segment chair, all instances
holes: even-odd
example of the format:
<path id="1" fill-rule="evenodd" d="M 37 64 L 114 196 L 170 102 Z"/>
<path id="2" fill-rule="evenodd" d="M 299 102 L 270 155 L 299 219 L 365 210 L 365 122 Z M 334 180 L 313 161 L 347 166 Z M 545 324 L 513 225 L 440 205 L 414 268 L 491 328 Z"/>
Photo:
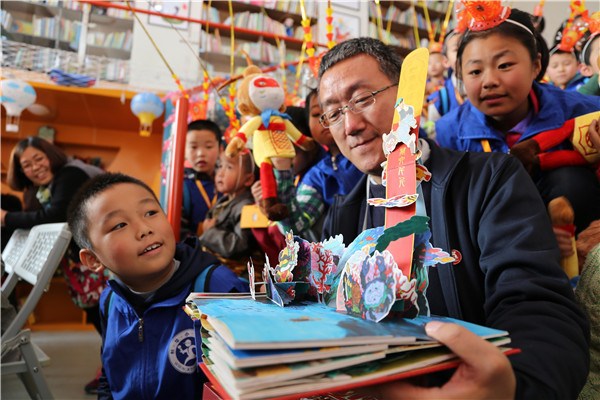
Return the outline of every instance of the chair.
<path id="1" fill-rule="evenodd" d="M 28 237 L 30 230 L 22 229 L 16 229 L 11 236 L 2 253 L 2 261 L 3 271 L 9 274 L 12 272 L 14 266 L 23 252 L 24 247 Z"/>
<path id="2" fill-rule="evenodd" d="M 1 375 L 16 373 L 23 382 L 27 391 L 32 398 L 46 399 L 53 398 L 40 367 L 40 359 L 48 357 L 31 342 L 29 330 L 23 329 L 28 317 L 32 313 L 40 298 L 46 290 L 56 270 L 70 243 L 71 235 L 66 223 L 54 223 L 38 225 L 32 228 L 23 247 L 22 253 L 11 267 L 12 269 L 1 287 L 1 293 L 3 297 L 8 297 L 14 290 L 19 280 L 26 281 L 32 285 L 32 289 L 26 300 L 1 336 L 2 350 Z M 20 361 L 10 361 L 8 355 L 17 348 L 21 354 Z"/>

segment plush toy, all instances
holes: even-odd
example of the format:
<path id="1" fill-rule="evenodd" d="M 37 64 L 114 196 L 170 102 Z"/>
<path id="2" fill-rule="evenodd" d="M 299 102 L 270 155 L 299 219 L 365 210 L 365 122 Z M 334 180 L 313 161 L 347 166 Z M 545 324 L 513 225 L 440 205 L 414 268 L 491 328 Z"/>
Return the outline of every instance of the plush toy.
<path id="1" fill-rule="evenodd" d="M 600 119 L 600 112 L 594 112 L 567 121 L 559 128 L 540 133 L 531 138 L 516 144 L 510 149 L 510 153 L 521 161 L 530 174 L 535 174 L 540 171 L 550 170 L 559 167 L 573 165 L 585 165 L 594 164 L 600 161 L 600 152 L 592 146 L 588 130 L 590 126 Z M 564 150 L 548 151 L 566 140 L 570 140 L 573 145 L 574 150 Z"/>
<path id="2" fill-rule="evenodd" d="M 243 79 L 238 89 L 238 110 L 241 114 L 250 118 L 239 130 L 235 137 L 231 140 L 226 149 L 227 156 L 235 156 L 244 148 L 248 140 L 252 137 L 253 147 L 252 152 L 256 163 L 260 169 L 260 180 L 262 188 L 263 206 L 269 219 L 275 221 L 284 219 L 290 213 L 286 205 L 279 202 L 277 195 L 277 185 L 273 170 L 274 166 L 280 170 L 291 168 L 292 160 L 296 154 L 293 144 L 305 150 L 309 150 L 315 145 L 311 138 L 305 136 L 289 121 L 290 117 L 282 112 L 285 110 L 284 99 L 284 90 L 277 80 L 265 74 L 257 66 L 251 65 L 243 72 Z"/>

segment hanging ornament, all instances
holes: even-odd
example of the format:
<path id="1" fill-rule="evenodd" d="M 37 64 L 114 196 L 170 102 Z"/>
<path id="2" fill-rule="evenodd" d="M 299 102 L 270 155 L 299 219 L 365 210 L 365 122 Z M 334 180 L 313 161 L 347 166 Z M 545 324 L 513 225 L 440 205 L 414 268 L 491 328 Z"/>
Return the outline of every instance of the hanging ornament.
<path id="1" fill-rule="evenodd" d="M 141 136 L 147 137 L 150 136 L 152 129 L 152 123 L 154 119 L 160 117 L 164 110 L 164 105 L 158 96 L 153 93 L 139 93 L 132 98 L 131 105 L 131 111 L 140 119 L 140 128 L 139 132 Z"/>
<path id="2" fill-rule="evenodd" d="M 430 53 L 442 53 L 443 49 L 443 44 L 449 22 L 449 20 L 453 10 L 453 0 L 451 0 L 447 6 L 445 17 L 441 26 L 441 27 L 437 41 L 436 38 L 436 30 L 433 25 L 430 19 L 428 8 L 424 0 L 422 3 L 422 8 L 424 11 L 429 40 L 428 44 L 428 48 Z"/>
<path id="3" fill-rule="evenodd" d="M 10 79 L 6 79 L 1 81 L 1 88 L 2 92 L 0 97 L 0 101 L 6 110 L 6 125 L 5 127 L 7 132 L 18 132 L 19 126 L 20 116 L 23 110 L 33 104 L 36 98 L 36 93 L 32 86 L 23 81 Z"/>

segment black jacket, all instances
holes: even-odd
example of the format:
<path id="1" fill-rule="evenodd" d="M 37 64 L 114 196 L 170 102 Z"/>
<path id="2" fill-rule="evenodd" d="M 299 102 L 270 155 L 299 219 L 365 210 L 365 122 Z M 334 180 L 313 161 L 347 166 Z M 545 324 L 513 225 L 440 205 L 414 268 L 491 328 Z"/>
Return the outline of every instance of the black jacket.
<path id="1" fill-rule="evenodd" d="M 589 365 L 589 327 L 586 317 L 576 303 L 567 278 L 559 264 L 559 252 L 544 205 L 531 179 L 516 159 L 499 153 L 463 153 L 440 148 L 430 141 L 431 153 L 426 165 L 432 175 L 431 181 L 423 184 L 425 202 L 432 232 L 432 245 L 448 251 L 458 249 L 463 259 L 455 265 L 442 265 L 430 270 L 431 282 L 427 294 L 432 314 L 445 315 L 508 331 L 512 339 L 511 345 L 521 349 L 521 353 L 510 357 L 517 379 L 517 399 L 575 399 L 586 380 Z M 366 177 L 346 197 L 337 197 L 329 211 L 324 226 L 324 237 L 342 233 L 347 246 L 361 230 L 366 206 Z"/>

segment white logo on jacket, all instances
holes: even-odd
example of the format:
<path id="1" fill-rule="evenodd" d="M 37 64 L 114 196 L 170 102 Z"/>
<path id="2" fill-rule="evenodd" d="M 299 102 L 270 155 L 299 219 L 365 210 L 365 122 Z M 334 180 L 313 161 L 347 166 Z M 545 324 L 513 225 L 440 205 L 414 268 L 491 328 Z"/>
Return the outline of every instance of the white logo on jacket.
<path id="1" fill-rule="evenodd" d="M 169 360 L 172 366 L 178 371 L 182 373 L 192 374 L 196 372 L 196 366 L 197 362 L 195 338 L 193 329 L 187 329 L 178 333 L 171 341 L 169 347 Z"/>

